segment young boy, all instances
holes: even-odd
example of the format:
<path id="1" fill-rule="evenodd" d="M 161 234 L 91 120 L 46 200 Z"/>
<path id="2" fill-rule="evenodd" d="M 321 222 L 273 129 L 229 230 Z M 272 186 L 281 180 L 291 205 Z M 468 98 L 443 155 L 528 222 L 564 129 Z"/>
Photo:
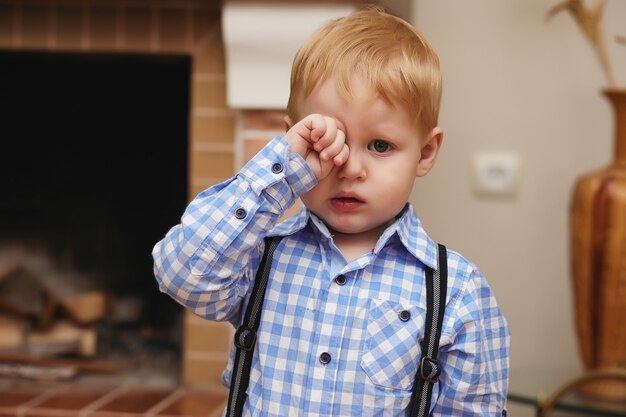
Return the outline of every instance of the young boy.
<path id="1" fill-rule="evenodd" d="M 294 60 L 286 121 L 288 133 L 273 139 L 234 178 L 203 191 L 192 201 L 181 220 L 154 249 L 155 273 L 162 290 L 206 320 L 229 320 L 236 328 L 241 324 L 267 236 L 284 235 L 275 252 L 255 346 L 243 416 L 407 416 L 411 392 L 420 360 L 420 343 L 425 333 L 426 295 L 425 268 L 437 269 L 437 245 L 428 237 L 408 200 L 416 177 L 424 177 L 433 167 L 444 136 L 437 124 L 441 84 L 438 58 L 426 41 L 408 23 L 375 9 L 356 12 L 328 24 L 303 45 Z M 482 273 L 459 254 L 448 250 L 448 287 L 438 355 L 442 370 L 432 394 L 432 416 L 503 416 L 508 378 L 509 328 Z M 305 206 L 298 214 L 279 225 L 278 219 L 300 197 Z M 222 379 L 228 387 L 233 376 L 233 354 Z"/>

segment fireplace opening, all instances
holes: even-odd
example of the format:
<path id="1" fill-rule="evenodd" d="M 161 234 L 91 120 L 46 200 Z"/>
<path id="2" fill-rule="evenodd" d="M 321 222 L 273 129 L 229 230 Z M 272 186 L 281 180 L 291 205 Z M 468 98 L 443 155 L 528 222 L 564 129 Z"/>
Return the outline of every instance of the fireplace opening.
<path id="1" fill-rule="evenodd" d="M 65 358 L 83 355 L 94 360 L 117 361 L 126 369 L 157 363 L 173 377 L 177 377 L 181 354 L 182 308 L 160 292 L 152 273 L 151 248 L 180 218 L 187 201 L 188 177 L 188 135 L 190 76 L 190 57 L 181 55 L 55 53 L 32 51 L 0 51 L 0 105 L 2 146 L 0 168 L 0 340 L 0 353 L 16 353 L 30 357 L 52 356 Z M 61 323 L 83 334 L 75 344 L 52 337 Z"/>

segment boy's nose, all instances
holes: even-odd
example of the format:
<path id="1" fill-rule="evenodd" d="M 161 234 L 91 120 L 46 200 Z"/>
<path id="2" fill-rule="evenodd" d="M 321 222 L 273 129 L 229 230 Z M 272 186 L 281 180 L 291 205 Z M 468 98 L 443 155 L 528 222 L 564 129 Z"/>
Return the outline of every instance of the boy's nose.
<path id="1" fill-rule="evenodd" d="M 339 177 L 346 179 L 361 179 L 361 180 L 366 178 L 366 171 L 364 162 L 362 156 L 355 153 L 351 151 L 347 161 L 339 167 Z"/>

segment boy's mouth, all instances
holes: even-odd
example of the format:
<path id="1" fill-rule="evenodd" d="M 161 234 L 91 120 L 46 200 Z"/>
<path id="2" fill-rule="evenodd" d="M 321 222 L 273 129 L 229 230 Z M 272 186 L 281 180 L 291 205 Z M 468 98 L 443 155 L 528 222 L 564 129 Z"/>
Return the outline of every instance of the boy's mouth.
<path id="1" fill-rule="evenodd" d="M 354 210 L 362 206 L 365 202 L 356 196 L 352 195 L 339 195 L 331 198 L 331 205 L 336 209 L 342 211 L 349 211 Z"/>

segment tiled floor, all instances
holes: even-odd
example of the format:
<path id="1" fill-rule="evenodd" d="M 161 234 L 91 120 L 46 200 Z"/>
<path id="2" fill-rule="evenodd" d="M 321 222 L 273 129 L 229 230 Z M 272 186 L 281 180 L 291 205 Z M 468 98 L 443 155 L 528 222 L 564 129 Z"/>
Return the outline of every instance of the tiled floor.
<path id="1" fill-rule="evenodd" d="M 151 387 L 134 383 L 123 383 L 116 385 L 88 384 L 74 384 L 39 385 L 27 384 L 5 384 L 0 387 L 0 417 L 132 417 L 149 416 L 172 417 L 221 417 L 224 404 L 227 399 L 227 391 L 221 388 L 209 389 Z"/>

